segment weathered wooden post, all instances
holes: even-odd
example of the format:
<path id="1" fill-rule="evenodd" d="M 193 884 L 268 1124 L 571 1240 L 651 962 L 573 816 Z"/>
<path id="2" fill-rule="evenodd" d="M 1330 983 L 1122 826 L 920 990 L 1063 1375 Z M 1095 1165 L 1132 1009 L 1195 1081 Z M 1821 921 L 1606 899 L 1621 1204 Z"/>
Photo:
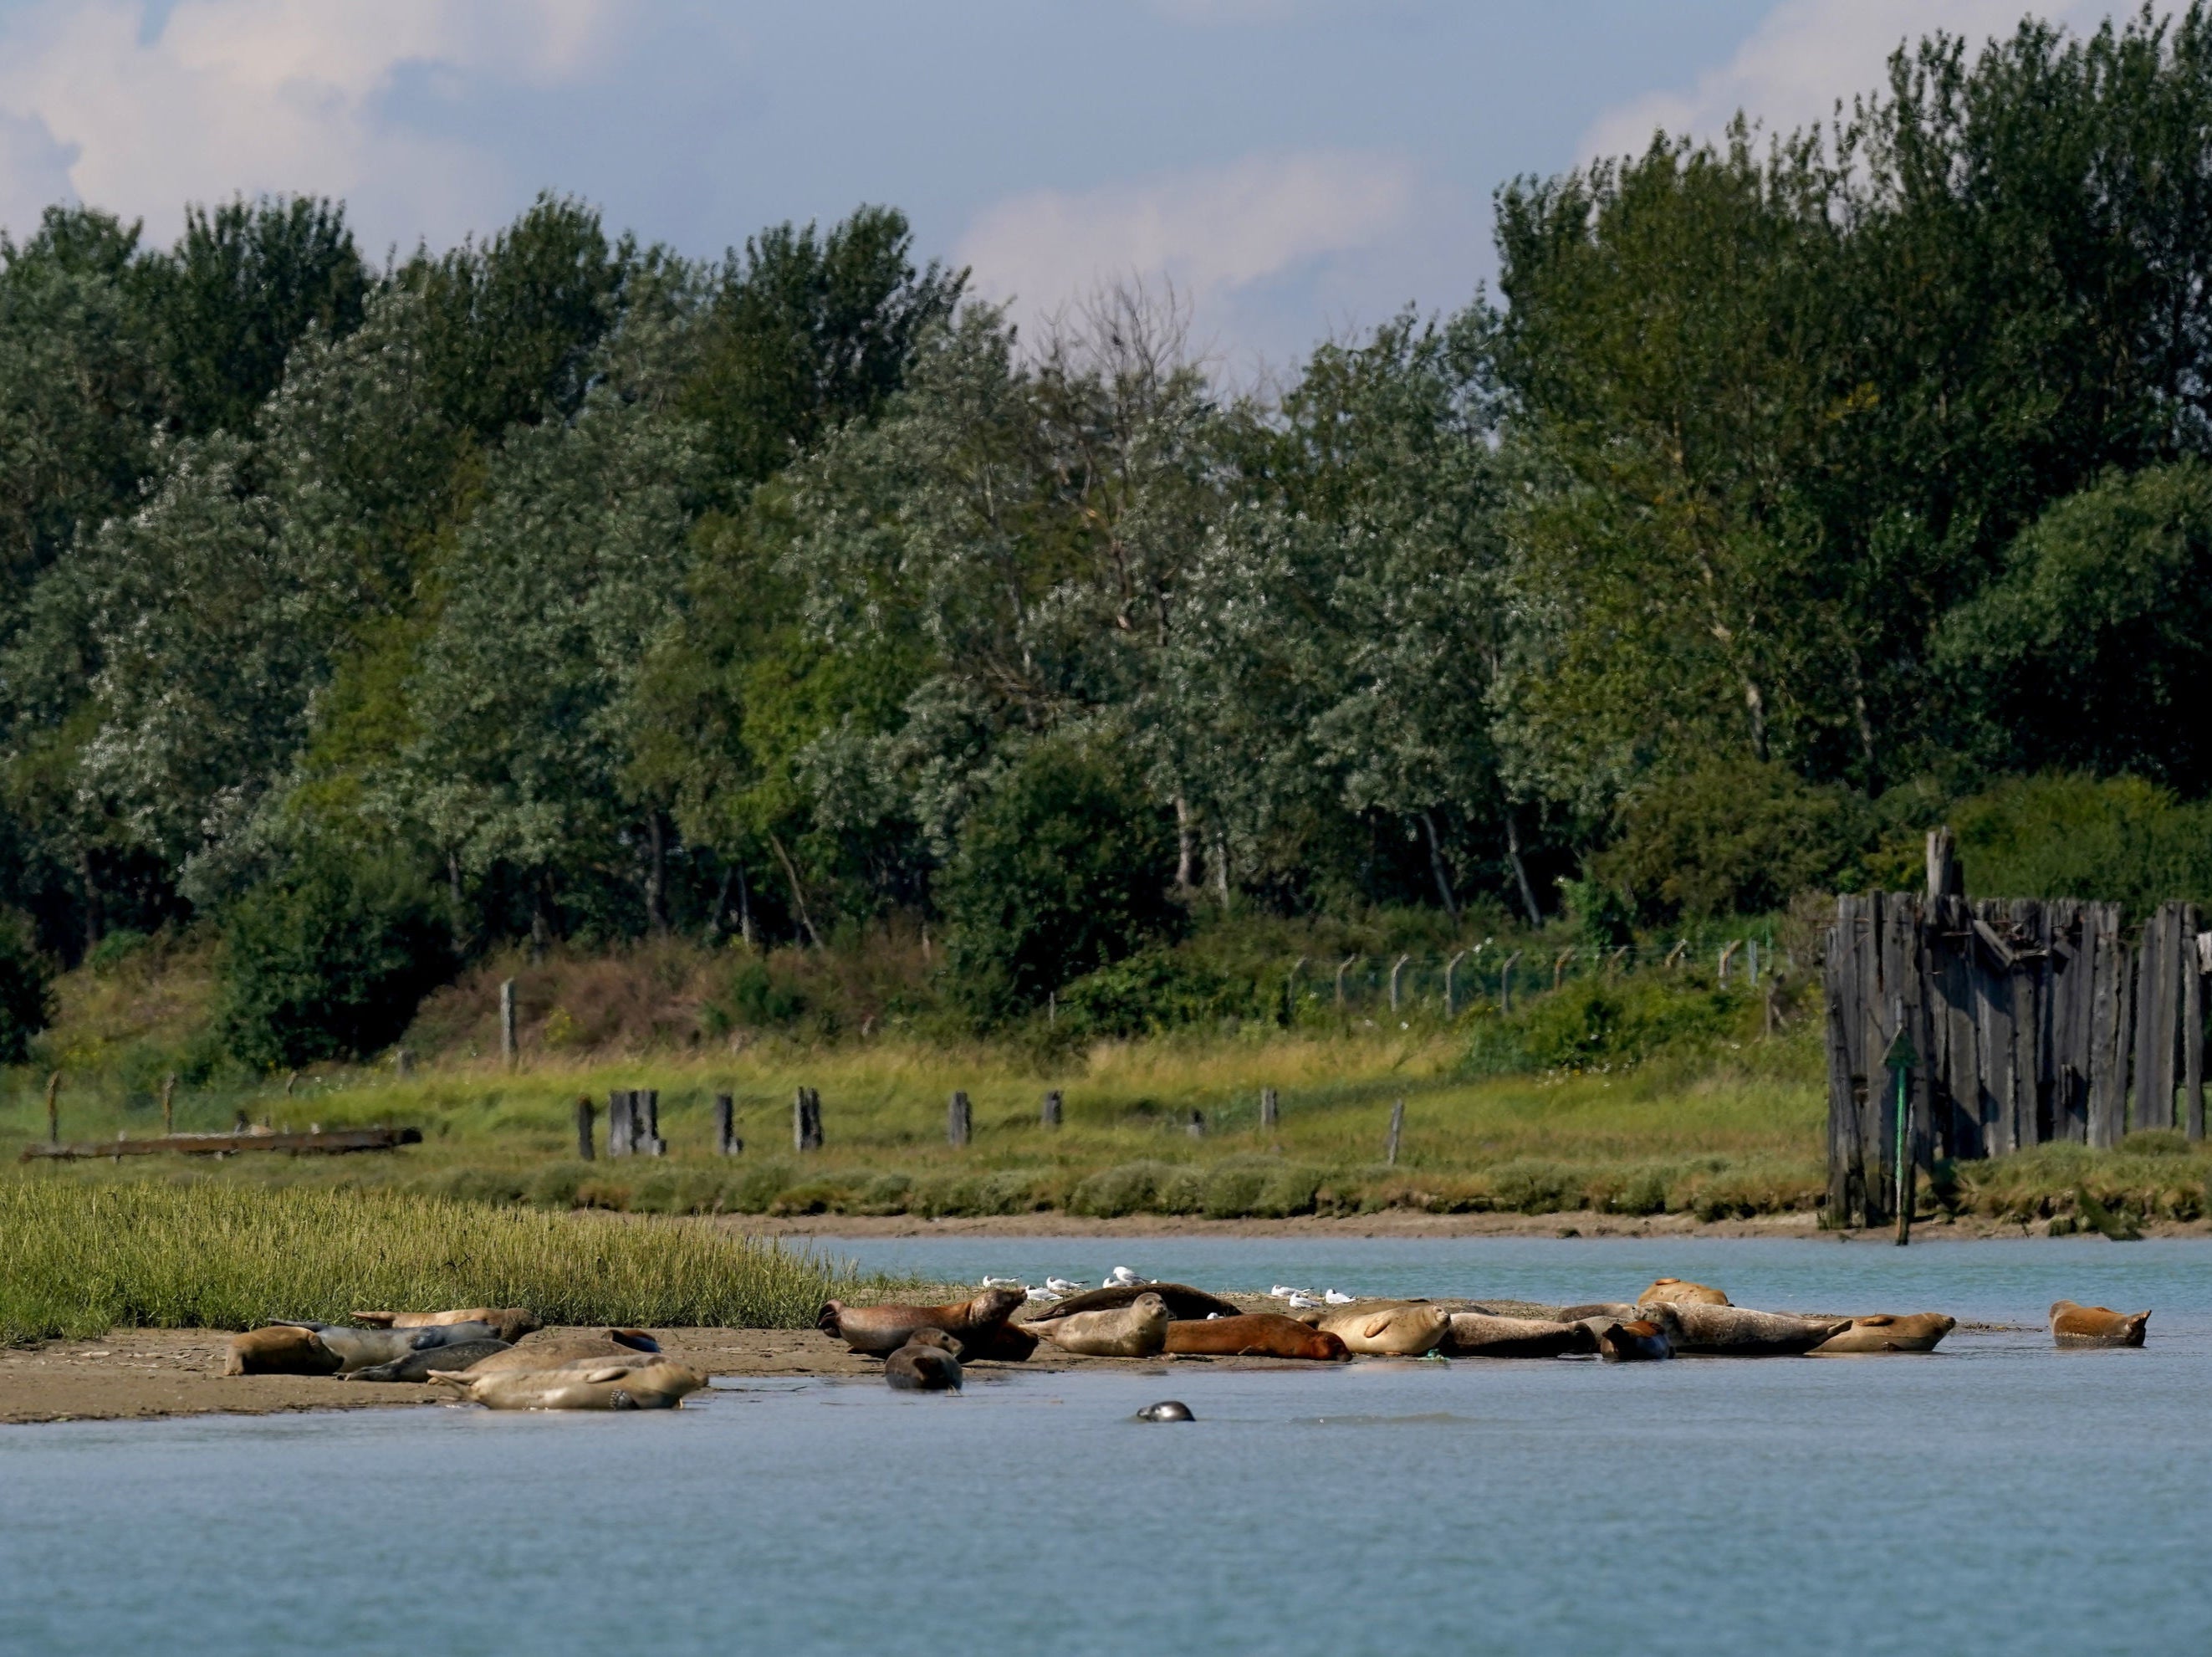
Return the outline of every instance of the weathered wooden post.
<path id="1" fill-rule="evenodd" d="M 635 1123 L 633 1110 L 634 1093 L 627 1090 L 611 1090 L 607 1109 L 606 1154 L 610 1159 L 632 1154 Z"/>
<path id="2" fill-rule="evenodd" d="M 794 1097 L 794 1142 L 796 1149 L 801 1152 L 823 1148 L 823 1135 L 819 1092 L 811 1087 L 801 1087 Z"/>
<path id="3" fill-rule="evenodd" d="M 1391 1167 L 1397 1163 L 1405 1112 L 1405 1100 L 1401 1096 L 1395 1101 L 1390 1118 L 1386 1148 L 1386 1163 Z"/>
<path id="4" fill-rule="evenodd" d="M 732 1156 L 742 1153 L 743 1143 L 735 1129 L 734 1100 L 732 1094 L 723 1093 L 716 1094 L 714 1104 L 714 1118 L 717 1153 L 724 1156 Z"/>
<path id="5" fill-rule="evenodd" d="M 1205 1119 L 1201 1112 L 1194 1107 L 1189 1111 L 1186 1130 L 1188 1136 L 1194 1139 L 1202 1139 L 1206 1133 Z"/>
<path id="6" fill-rule="evenodd" d="M 1512 978 L 1514 970 L 1523 952 L 1516 950 L 1508 956 L 1501 968 L 1500 996 L 1500 1013 L 1509 1015 L 1512 1009 Z"/>
<path id="7" fill-rule="evenodd" d="M 1040 1117 L 1041 1126 L 1046 1130 L 1056 1132 L 1062 1124 L 1063 1096 L 1060 1089 L 1052 1089 L 1046 1092 L 1042 1097 Z"/>
<path id="8" fill-rule="evenodd" d="M 969 1144 L 972 1129 L 972 1116 L 969 1097 L 965 1092 L 956 1090 L 951 1093 L 948 1106 L 947 1131 L 948 1142 L 954 1148 L 963 1148 Z"/>
<path id="9" fill-rule="evenodd" d="M 1272 1087 L 1262 1088 L 1261 1097 L 1260 1125 L 1262 1132 L 1273 1133 L 1279 1128 L 1279 1104 L 1278 1091 Z"/>
<path id="10" fill-rule="evenodd" d="M 500 987 L 500 1005 L 501 1048 L 502 1062 L 509 1069 L 514 1067 L 518 1056 L 517 1018 L 514 979 L 503 979 Z"/>
<path id="11" fill-rule="evenodd" d="M 1678 941 L 1668 953 L 1662 965 L 1668 971 L 1677 967 L 1684 958 L 1689 947 L 1689 941 L 1686 939 Z"/>
<path id="12" fill-rule="evenodd" d="M 1295 1021 L 1297 1010 L 1297 984 L 1310 958 L 1302 954 L 1293 964 L 1285 977 L 1284 993 L 1283 1022 L 1286 1026 Z"/>
<path id="13" fill-rule="evenodd" d="M 1895 1159 L 1894 1180 L 1897 1222 L 1896 1246 L 1908 1246 L 1914 1196 L 1913 1188 L 1914 1158 L 1911 1153 L 1911 1072 L 1918 1062 L 1918 1056 L 1905 1025 L 1902 1002 L 1898 1003 L 1895 1017 L 1898 1031 L 1883 1059 L 1892 1075 L 1895 1119 L 1894 1154 Z"/>
<path id="14" fill-rule="evenodd" d="M 665 1155 L 667 1144 L 658 1130 L 658 1089 L 647 1089 L 633 1094 L 634 1145 L 637 1154 L 657 1156 Z"/>
<path id="15" fill-rule="evenodd" d="M 1448 1021 L 1455 1016 L 1455 973 L 1459 966 L 1471 952 L 1465 948 L 1449 957 L 1445 969 L 1443 1001 L 1445 1014 Z"/>
<path id="16" fill-rule="evenodd" d="M 1742 946 L 1743 940 L 1737 940 L 1724 945 L 1719 953 L 1717 968 L 1717 986 L 1724 989 L 1728 982 L 1729 969 L 1731 959 Z"/>
<path id="17" fill-rule="evenodd" d="M 1746 949 L 1747 972 L 1749 986 L 1755 990 L 1759 983 L 1760 959 L 1758 941 L 1754 939 L 1747 941 Z"/>
<path id="18" fill-rule="evenodd" d="M 1346 1006 L 1345 976 L 1349 968 L 1359 959 L 1357 954 L 1346 957 L 1336 967 L 1334 978 L 1334 998 L 1337 1008 L 1340 1010 Z"/>
<path id="19" fill-rule="evenodd" d="M 173 1099 L 178 1079 L 173 1071 L 165 1076 L 161 1094 L 161 1101 L 164 1137 L 173 1133 Z"/>
<path id="20" fill-rule="evenodd" d="M 587 1096 L 580 1096 L 575 1102 L 574 1115 L 578 1159 L 586 1161 L 592 1161 L 595 1158 L 593 1130 L 595 1109 L 592 1100 Z"/>
<path id="21" fill-rule="evenodd" d="M 2212 945 L 2212 935 L 2198 931 L 2199 917 L 2194 905 L 2185 909 L 2184 956 L 2183 1080 L 2186 1134 L 2192 1140 L 2202 1140 L 2205 1131 L 2203 1046 L 2205 1026 L 2203 981 L 2208 945 Z"/>
<path id="22" fill-rule="evenodd" d="M 1946 898 L 1964 896 L 1963 875 L 1956 854 L 1955 835 L 1947 825 L 1929 832 L 1926 838 L 1925 861 L 1927 897 L 1933 905 Z"/>
<path id="23" fill-rule="evenodd" d="M 50 1076 L 46 1089 L 46 1100 L 49 1143 L 59 1143 L 58 1106 L 58 1096 L 62 1080 L 62 1072 L 58 1069 Z"/>
<path id="24" fill-rule="evenodd" d="M 1401 1009 L 1401 985 L 1402 974 L 1410 959 L 1410 953 L 1401 953 L 1392 967 L 1389 978 L 1389 1003 L 1391 1011 L 1395 1015 Z"/>

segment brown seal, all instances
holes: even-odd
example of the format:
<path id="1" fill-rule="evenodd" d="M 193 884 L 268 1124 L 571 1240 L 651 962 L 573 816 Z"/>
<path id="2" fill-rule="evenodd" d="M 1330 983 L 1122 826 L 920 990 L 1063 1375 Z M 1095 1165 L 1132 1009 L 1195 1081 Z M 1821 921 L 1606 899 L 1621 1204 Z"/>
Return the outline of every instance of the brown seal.
<path id="1" fill-rule="evenodd" d="M 1883 1314 L 1853 1319 L 1849 1327 L 1811 1349 L 1813 1355 L 1931 1351 L 1956 1325 L 1956 1319 L 1942 1313 L 1923 1313 L 1899 1316 Z"/>
<path id="2" fill-rule="evenodd" d="M 1717 1288 L 1673 1277 L 1662 1277 L 1656 1280 L 1638 1298 L 1638 1304 L 1658 1302 L 1678 1304 L 1697 1304 L 1727 1307 L 1732 1304 L 1726 1294 Z"/>
<path id="3" fill-rule="evenodd" d="M 1528 1358 L 1591 1354 L 1598 1349 L 1593 1331 L 1579 1323 L 1559 1323 L 1543 1319 L 1513 1318 L 1467 1312 L 1451 1313 L 1442 1349 L 1448 1355 Z"/>
<path id="4" fill-rule="evenodd" d="M 1601 1358 L 1613 1362 L 1670 1359 L 1674 1352 L 1665 1333 L 1656 1322 L 1642 1319 L 1594 1321 L 1593 1331 Z"/>
<path id="5" fill-rule="evenodd" d="M 884 1380 L 895 1390 L 935 1392 L 961 1390 L 963 1377 L 957 1353 L 958 1340 L 938 1329 L 916 1330 L 908 1343 L 885 1358 Z"/>
<path id="6" fill-rule="evenodd" d="M 429 1380 L 459 1387 L 471 1400 L 496 1410 L 650 1410 L 678 1407 L 684 1396 L 707 1386 L 707 1378 L 690 1367 L 665 1360 L 635 1368 L 615 1364 L 594 1369 L 506 1371 L 486 1374 L 433 1372 Z"/>
<path id="7" fill-rule="evenodd" d="M 964 1338 L 1003 1324 L 1026 1299 L 1025 1290 L 1018 1288 L 996 1288 L 985 1290 L 966 1301 L 933 1307 L 894 1303 L 851 1308 L 832 1300 L 822 1307 L 817 1325 L 818 1330 L 846 1341 L 852 1351 L 884 1356 L 905 1343 L 908 1335 L 917 1328 L 935 1327 Z"/>
<path id="8" fill-rule="evenodd" d="M 1674 1349 L 1679 1353 L 1739 1356 L 1800 1355 L 1850 1327 L 1850 1319 L 1814 1319 L 1707 1304 L 1655 1302 L 1638 1307 L 1641 1317 L 1663 1328 Z"/>
<path id="9" fill-rule="evenodd" d="M 1038 1336 L 1016 1322 L 998 1323 L 958 1337 L 959 1355 L 964 1363 L 982 1361 L 1009 1362 L 1024 1362 L 1033 1354 L 1038 1343 Z"/>
<path id="10" fill-rule="evenodd" d="M 1350 1355 L 1340 1337 L 1315 1329 L 1294 1319 L 1275 1313 L 1257 1313 L 1206 1319 L 1176 1319 L 1168 1324 L 1164 1349 L 1168 1354 L 1269 1357 L 1325 1362 L 1343 1361 Z"/>
<path id="11" fill-rule="evenodd" d="M 1234 1303 L 1188 1285 L 1164 1282 L 1109 1286 L 1072 1295 L 1038 1312 L 1030 1321 L 1044 1322 L 1093 1311 L 1118 1309 L 1128 1306 L 1142 1295 L 1153 1294 L 1164 1301 L 1173 1320 L 1196 1319 L 1240 1315 L 1242 1309 Z"/>
<path id="12" fill-rule="evenodd" d="M 2122 1314 L 2104 1307 L 2085 1307 L 2064 1299 L 2051 1305 L 2048 1321 L 2057 1346 L 2109 1346 L 2141 1347 L 2145 1344 L 2149 1309 L 2136 1314 Z"/>
<path id="13" fill-rule="evenodd" d="M 543 1323 L 528 1311 L 519 1308 L 486 1308 L 479 1307 L 425 1313 L 356 1312 L 352 1314 L 358 1324 L 369 1328 L 398 1329 L 434 1327 L 455 1324 L 480 1322 L 489 1325 L 496 1337 L 511 1344 L 543 1328 Z"/>
<path id="14" fill-rule="evenodd" d="M 1167 1331 L 1173 1325 L 1165 1302 L 1157 1295 L 1140 1294 L 1128 1306 L 1117 1309 L 1094 1311 L 1029 1325 L 1033 1331 L 1069 1352 L 1081 1355 L 1137 1358 L 1154 1356 L 1164 1349 Z"/>
<path id="15" fill-rule="evenodd" d="M 233 1337 L 223 1374 L 228 1377 L 256 1374 L 325 1375 L 337 1374 L 343 1363 L 339 1355 L 326 1346 L 314 1331 L 297 1325 L 276 1325 L 243 1332 Z"/>
<path id="16" fill-rule="evenodd" d="M 1339 1337 L 1352 1353 L 1377 1355 L 1422 1355 L 1437 1349 L 1449 1331 L 1452 1314 L 1443 1307 L 1417 1303 L 1380 1308 L 1352 1309 L 1322 1318 L 1319 1328 Z"/>

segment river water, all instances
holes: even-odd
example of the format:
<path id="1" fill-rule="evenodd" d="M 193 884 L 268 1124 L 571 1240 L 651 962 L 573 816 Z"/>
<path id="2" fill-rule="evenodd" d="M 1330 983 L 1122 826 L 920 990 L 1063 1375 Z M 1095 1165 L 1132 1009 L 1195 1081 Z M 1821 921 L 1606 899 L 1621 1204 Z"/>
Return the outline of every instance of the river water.
<path id="1" fill-rule="evenodd" d="M 1374 1362 L 1292 1371 L 1202 1364 L 980 1379 L 960 1398 L 895 1396 L 876 1382 L 726 1380 L 678 1412 L 617 1416 L 499 1415 L 464 1408 L 37 1427 L 0 1431 L 0 1650 L 82 1653 L 216 1647 L 230 1653 L 659 1650 L 1402 1653 L 1417 1648 L 1550 1652 L 2203 1650 L 2212 1611 L 2202 1537 L 2212 1471 L 2212 1248 L 2201 1242 L 2075 1240 L 1916 1246 L 1729 1240 L 945 1239 L 836 1244 L 869 1264 L 945 1277 L 1100 1276 L 1113 1264 L 1224 1288 L 1297 1285 L 1564 1301 L 1626 1296 L 1662 1271 L 1722 1283 L 1740 1303 L 1851 1311 L 1935 1309 L 2025 1328 L 1959 1331 L 1934 1355 L 1603 1366 L 1589 1362 Z M 2039 1319 L 2058 1295 L 2155 1313 L 2144 1350 L 2056 1352 Z M 1192 1406 L 1193 1425 L 1140 1425 L 1133 1412 L 1166 1396 Z"/>

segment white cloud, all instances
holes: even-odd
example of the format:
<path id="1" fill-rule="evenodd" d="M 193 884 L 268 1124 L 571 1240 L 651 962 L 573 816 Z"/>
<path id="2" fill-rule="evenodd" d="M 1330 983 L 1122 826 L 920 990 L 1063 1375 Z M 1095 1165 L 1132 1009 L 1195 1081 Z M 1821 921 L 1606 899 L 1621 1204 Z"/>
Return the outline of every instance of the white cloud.
<path id="1" fill-rule="evenodd" d="M 1712 137 L 1741 109 L 1776 132 L 1827 120 L 1838 101 L 1881 87 L 1889 56 L 1903 40 L 1942 31 L 1978 42 L 2014 31 L 2023 15 L 2023 0 L 1786 0 L 1778 4 L 1728 63 L 1705 73 L 1689 91 L 1655 91 L 1604 113 L 1589 128 L 1579 149 L 1585 158 L 1643 152 L 1656 131 Z M 2078 28 L 2091 27 L 2114 9 L 2108 0 L 2057 0 L 2034 8 L 2038 14 Z"/>
<path id="2" fill-rule="evenodd" d="M 958 258 L 974 266 L 979 290 L 998 299 L 1014 299 L 1024 316 L 1048 314 L 1103 282 L 1128 277 L 1168 281 L 1205 316 L 1212 302 L 1376 243 L 1404 223 L 1415 195 L 1412 168 L 1397 157 L 1323 152 L 1280 156 L 1251 156 L 1230 164 L 1079 192 L 1039 191 L 1009 198 L 982 211 L 961 242 Z"/>
<path id="3" fill-rule="evenodd" d="M 69 193 L 127 216 L 143 216 L 157 241 L 174 233 L 185 203 L 267 191 L 324 193 L 367 204 L 372 221 L 384 205 L 398 210 L 397 222 L 447 239 L 499 212 L 508 195 L 502 169 L 488 151 L 456 138 L 407 131 L 384 119 L 380 105 L 404 70 L 421 67 L 542 88 L 586 73 L 616 12 L 612 0 L 478 0 L 465 5 L 408 0 L 357 5 L 307 0 L 182 0 L 154 30 L 139 0 L 47 0 L 14 13 L 0 31 L 0 212 L 20 237 L 43 203 Z M 46 145 L 17 143 L 15 134 L 43 131 Z"/>

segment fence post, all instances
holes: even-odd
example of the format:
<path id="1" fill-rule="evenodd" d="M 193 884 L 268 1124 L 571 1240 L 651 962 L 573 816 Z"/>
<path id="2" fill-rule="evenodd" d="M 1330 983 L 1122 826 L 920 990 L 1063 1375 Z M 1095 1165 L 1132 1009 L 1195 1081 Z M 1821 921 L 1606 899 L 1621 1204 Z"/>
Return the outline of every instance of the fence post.
<path id="1" fill-rule="evenodd" d="M 403 1046 L 396 1050 L 394 1055 L 394 1069 L 397 1078 L 406 1079 L 412 1075 L 413 1056 L 410 1051 Z"/>
<path id="2" fill-rule="evenodd" d="M 607 1109 L 606 1154 L 610 1159 L 631 1154 L 634 1128 L 632 1094 L 626 1090 L 611 1090 Z"/>
<path id="3" fill-rule="evenodd" d="M 50 1143 L 59 1143 L 58 1106 L 58 1096 L 62 1080 L 62 1072 L 58 1069 L 50 1076 L 46 1090 L 46 1102 L 48 1129 L 48 1140 Z"/>
<path id="4" fill-rule="evenodd" d="M 593 1128 L 595 1108 L 592 1100 L 587 1096 L 579 1096 L 574 1107 L 579 1161 L 590 1161 L 594 1160 Z"/>
<path id="5" fill-rule="evenodd" d="M 1410 953 L 1402 953 L 1392 967 L 1389 982 L 1390 1009 L 1394 1014 L 1401 1009 L 1401 979 L 1404 969 L 1410 960 Z"/>
<path id="6" fill-rule="evenodd" d="M 514 979 L 502 979 L 500 988 L 501 1045 L 502 1062 L 509 1069 L 514 1068 L 518 1057 L 517 1018 Z"/>
<path id="7" fill-rule="evenodd" d="M 1679 966 L 1689 947 L 1689 941 L 1686 939 L 1678 941 L 1668 953 L 1662 965 L 1670 971 Z"/>
<path id="8" fill-rule="evenodd" d="M 1260 1124 L 1262 1132 L 1274 1132 L 1279 1126 L 1279 1106 L 1278 1091 L 1272 1087 L 1261 1089 Z"/>
<path id="9" fill-rule="evenodd" d="M 801 1087 L 796 1092 L 793 1106 L 794 1149 L 803 1152 L 822 1148 L 823 1139 L 819 1093 L 811 1087 Z"/>
<path id="10" fill-rule="evenodd" d="M 1746 947 L 1747 972 L 1749 986 L 1755 990 L 1759 984 L 1760 961 L 1758 941 L 1754 939 L 1747 941 Z"/>
<path id="11" fill-rule="evenodd" d="M 1042 1101 L 1040 1119 L 1042 1127 L 1048 1130 L 1057 1130 L 1062 1124 L 1063 1097 L 1060 1090 L 1054 1089 L 1046 1092 Z"/>
<path id="12" fill-rule="evenodd" d="M 1336 967 L 1334 978 L 1334 990 L 1335 1004 L 1340 1010 L 1345 1007 L 1346 1002 L 1344 980 L 1346 972 L 1358 959 L 1358 954 L 1346 957 Z"/>
<path id="13" fill-rule="evenodd" d="M 1296 986 L 1298 979 L 1310 959 L 1308 956 L 1301 955 L 1294 963 L 1286 976 L 1285 984 L 1283 1022 L 1286 1026 L 1295 1021 L 1297 1008 L 1296 996 Z"/>
<path id="14" fill-rule="evenodd" d="M 743 1144 L 735 1130 L 733 1095 L 724 1092 L 714 1096 L 714 1117 L 718 1154 L 727 1157 L 742 1152 Z"/>
<path id="15" fill-rule="evenodd" d="M 1195 1108 L 1190 1110 L 1186 1130 L 1189 1137 L 1195 1139 L 1202 1139 L 1206 1133 L 1205 1119 L 1201 1112 Z"/>
<path id="16" fill-rule="evenodd" d="M 1510 1014 L 1512 1009 L 1512 972 L 1523 952 L 1516 950 L 1508 956 L 1501 969 L 1500 999 L 1500 1010 L 1502 1014 Z"/>
<path id="17" fill-rule="evenodd" d="M 636 1102 L 634 1107 L 635 1143 L 638 1153 L 658 1157 L 666 1154 L 665 1142 L 658 1130 L 658 1089 L 647 1089 L 634 1096 Z"/>
<path id="18" fill-rule="evenodd" d="M 1571 947 L 1562 951 L 1555 959 L 1553 985 L 1554 992 L 1562 986 L 1565 966 L 1577 952 Z"/>
<path id="19" fill-rule="evenodd" d="M 170 1136 L 173 1131 L 173 1098 L 178 1078 L 173 1071 L 165 1076 L 161 1096 L 164 1136 Z"/>
<path id="20" fill-rule="evenodd" d="M 969 1097 L 963 1090 L 951 1093 L 948 1108 L 947 1131 L 948 1143 L 956 1148 L 965 1147 L 969 1142 L 972 1122 Z"/>
<path id="21" fill-rule="evenodd" d="M 1447 964 L 1444 978 L 1444 1008 L 1447 1021 L 1455 1017 L 1455 974 L 1457 967 L 1470 952 L 1463 948 L 1450 957 Z"/>
<path id="22" fill-rule="evenodd" d="M 1398 1159 L 1405 1110 L 1405 1100 L 1401 1096 L 1395 1101 L 1390 1118 L 1386 1149 L 1386 1164 L 1395 1167 Z"/>

